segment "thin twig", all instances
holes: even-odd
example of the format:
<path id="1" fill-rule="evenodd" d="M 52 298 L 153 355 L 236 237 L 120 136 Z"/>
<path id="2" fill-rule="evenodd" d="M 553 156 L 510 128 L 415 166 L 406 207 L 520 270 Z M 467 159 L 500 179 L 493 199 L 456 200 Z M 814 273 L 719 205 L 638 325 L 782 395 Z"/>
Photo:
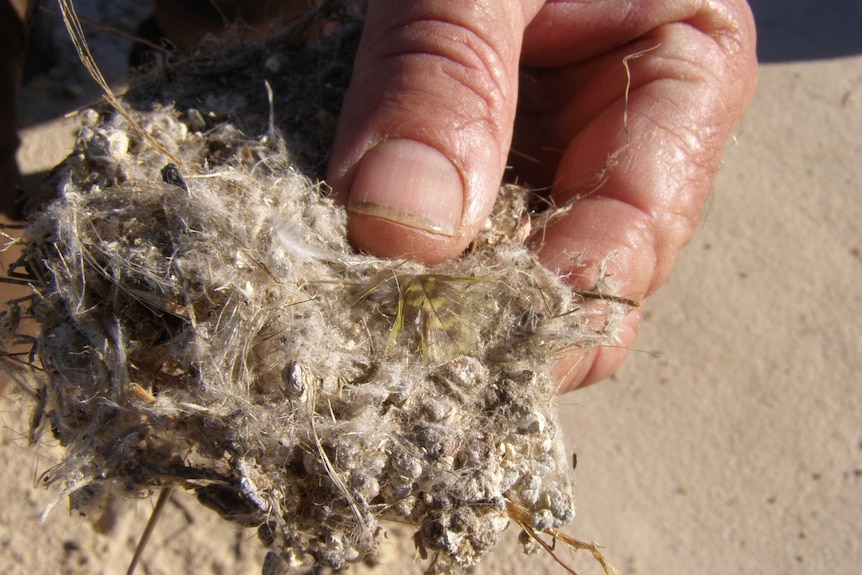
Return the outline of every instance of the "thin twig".
<path id="1" fill-rule="evenodd" d="M 180 166 L 185 165 L 166 149 L 138 124 L 125 109 L 116 97 L 100 70 L 90 50 L 80 21 L 71 0 L 58 0 L 61 10 L 64 22 L 81 61 L 92 77 L 102 89 L 104 98 L 130 125 L 133 129 L 139 133 L 158 151 Z"/>
<path id="2" fill-rule="evenodd" d="M 152 513 L 140 538 L 137 545 L 132 559 L 127 570 L 126 575 L 133 575 L 143 553 L 144 549 L 151 537 L 164 506 L 171 497 L 173 489 L 172 487 L 165 487 L 160 493 Z"/>
<path id="3" fill-rule="evenodd" d="M 79 18 L 80 22 L 91 28 L 112 33 L 140 44 L 146 45 L 147 47 L 168 55 L 171 51 L 163 46 L 147 39 L 127 32 L 126 31 L 116 27 L 98 23 L 84 18 Z M 62 13 L 54 9 L 44 6 L 39 6 L 39 10 L 54 17 L 62 17 Z"/>
<path id="4" fill-rule="evenodd" d="M 588 550 L 602 567 L 606 575 L 622 575 L 604 556 L 596 543 L 583 541 L 553 528 L 548 528 L 542 532 L 577 550 Z M 523 528 L 525 532 L 544 548 L 552 557 L 556 561 L 572 575 L 578 575 L 576 571 L 564 563 L 554 551 L 552 547 L 540 538 L 535 529 L 530 526 L 530 514 L 526 509 L 510 501 L 506 506 L 509 517 Z"/>

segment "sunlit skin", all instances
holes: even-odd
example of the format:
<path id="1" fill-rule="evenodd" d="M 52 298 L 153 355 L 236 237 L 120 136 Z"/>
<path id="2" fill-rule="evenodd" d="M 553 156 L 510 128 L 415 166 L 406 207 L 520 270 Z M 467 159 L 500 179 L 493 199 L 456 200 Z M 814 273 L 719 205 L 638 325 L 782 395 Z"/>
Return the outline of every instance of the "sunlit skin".
<path id="1" fill-rule="evenodd" d="M 383 256 L 436 263 L 456 256 L 465 248 L 488 215 L 501 179 L 518 180 L 548 191 L 558 204 L 577 198 L 570 212 L 548 228 L 535 248 L 544 262 L 568 278 L 574 289 L 591 290 L 597 281 L 599 263 L 613 253 L 604 270 L 616 294 L 642 302 L 662 284 L 695 227 L 719 165 L 725 142 L 752 99 L 756 82 L 755 30 L 747 3 L 737 0 L 659 2 L 495 0 L 468 2 L 371 0 L 353 79 L 344 104 L 327 176 L 339 199 L 349 207 L 349 237 L 357 249 Z M 572 352 L 555 368 L 563 392 L 604 379 L 619 367 L 634 341 L 642 312 L 634 308 L 625 319 L 620 346 Z M 628 62 L 630 81 L 626 111 L 626 56 L 652 50 Z"/>
<path id="2" fill-rule="evenodd" d="M 569 214 L 549 227 L 534 246 L 544 262 L 564 275 L 577 290 L 593 290 L 600 262 L 613 253 L 606 270 L 615 294 L 642 302 L 662 284 L 696 224 L 720 161 L 725 141 L 751 101 L 756 83 L 755 29 L 747 3 L 741 0 L 622 1 L 450 0 L 371 0 L 350 90 L 345 100 L 327 178 L 349 211 L 349 237 L 357 249 L 382 256 L 436 263 L 456 256 L 468 245 L 490 211 L 500 180 L 519 181 L 548 191 L 558 205 L 577 198 Z M 634 308 L 625 320 L 620 346 L 573 352 L 555 368 L 563 392 L 607 377 L 619 367 L 633 343 L 642 312 Z M 156 19 L 166 27 L 179 24 L 181 31 L 164 30 L 178 42 L 192 34 L 179 33 L 191 24 L 204 29 L 201 14 L 178 14 L 177 3 L 156 2 Z M 255 21 L 255 2 L 242 3 L 244 20 Z M 240 2 L 222 0 L 222 12 L 234 14 Z M 624 59 L 646 51 L 641 58 L 629 59 L 627 76 Z"/>

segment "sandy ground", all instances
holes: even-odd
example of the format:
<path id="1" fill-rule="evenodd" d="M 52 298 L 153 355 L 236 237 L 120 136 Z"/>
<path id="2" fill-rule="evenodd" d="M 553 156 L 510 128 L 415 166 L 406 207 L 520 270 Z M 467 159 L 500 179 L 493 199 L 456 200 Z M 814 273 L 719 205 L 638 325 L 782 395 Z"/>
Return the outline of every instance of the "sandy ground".
<path id="1" fill-rule="evenodd" d="M 730 145 L 705 219 L 665 288 L 651 300 L 636 351 L 612 381 L 559 398 L 568 437 L 578 454 L 578 516 L 570 532 L 605 544 L 608 555 L 626 575 L 723 573 L 835 575 L 857 573 L 862 559 L 862 336 L 858 315 L 862 307 L 862 48 L 862 10 L 856 1 L 825 4 L 754 1 L 760 33 L 760 88 L 755 104 Z M 107 515 L 99 532 L 60 505 L 43 525 L 38 519 L 50 496 L 34 484 L 57 455 L 56 447 L 28 448 L 25 417 L 13 392 L 0 400 L 0 485 L 0 574 L 114 574 L 124 572 L 153 502 L 119 502 Z M 262 552 L 253 531 L 239 530 L 201 509 L 189 495 L 174 495 L 147 551 L 138 573 L 259 574 Z M 74 126 L 60 117 L 94 94 L 83 75 L 63 66 L 32 82 L 25 96 L 23 166 L 30 174 L 47 169 L 65 154 Z M 523 556 L 511 537 L 478 567 L 476 574 L 562 573 L 547 557 Z M 405 528 L 392 525 L 381 565 L 371 574 L 420 573 Z M 108 47 L 101 57 L 113 81 L 122 80 L 124 46 L 113 33 L 93 31 L 90 36 Z M 129 1 L 86 15 L 128 30 L 144 14 Z M 585 553 L 570 559 L 581 574 L 600 573 Z"/>

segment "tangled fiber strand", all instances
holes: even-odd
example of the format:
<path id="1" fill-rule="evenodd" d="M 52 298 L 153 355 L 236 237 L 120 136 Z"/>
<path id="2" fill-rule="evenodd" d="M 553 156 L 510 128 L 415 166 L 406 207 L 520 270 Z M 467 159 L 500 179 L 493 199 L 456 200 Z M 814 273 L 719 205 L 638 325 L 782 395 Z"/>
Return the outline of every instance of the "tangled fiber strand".
<path id="1" fill-rule="evenodd" d="M 574 515 L 571 477 L 554 405 L 556 386 L 548 371 L 563 350 L 611 343 L 625 304 L 579 298 L 523 246 L 531 221 L 524 190 L 504 185 L 493 217 L 463 257 L 434 267 L 355 254 L 345 240 L 346 214 L 327 197 L 318 179 L 360 28 L 353 22 L 342 24 L 328 36 L 307 40 L 317 15 L 267 42 L 192 61 L 161 63 L 125 99 L 125 115 L 107 108 L 84 111 L 76 149 L 46 184 L 55 199 L 31 220 L 18 270 L 26 270 L 35 293 L 31 307 L 3 317 L 4 365 L 22 379 L 17 318 L 23 315 L 38 321 L 40 331 L 28 383 L 38 397 L 33 431 L 46 426 L 67 450 L 66 458 L 43 475 L 41 482 L 83 514 L 93 513 L 108 492 L 137 498 L 171 485 L 194 491 L 201 502 L 231 521 L 256 528 L 271 552 L 267 562 L 283 566 L 326 565 L 337 569 L 375 554 L 383 519 L 414 524 L 419 552 L 433 555 L 436 572 L 471 566 L 493 547 L 517 507 L 517 522 L 539 532 L 568 525 Z M 129 126 L 132 120 L 182 163 L 179 169 Z M 276 54 L 290 69 L 272 64 Z"/>

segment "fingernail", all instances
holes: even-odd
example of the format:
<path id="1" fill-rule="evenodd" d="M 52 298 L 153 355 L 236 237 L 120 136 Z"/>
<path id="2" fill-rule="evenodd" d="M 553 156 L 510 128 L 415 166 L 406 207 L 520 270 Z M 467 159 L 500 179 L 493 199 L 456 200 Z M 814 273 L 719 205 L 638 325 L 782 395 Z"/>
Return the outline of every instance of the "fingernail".
<path id="1" fill-rule="evenodd" d="M 413 228 L 444 236 L 453 237 L 459 232 L 463 208 L 463 186 L 459 173 L 451 162 L 434 148 L 412 140 L 395 139 L 382 142 L 366 153 L 360 161 L 353 180 L 347 207 L 350 212 L 378 217 Z"/>

